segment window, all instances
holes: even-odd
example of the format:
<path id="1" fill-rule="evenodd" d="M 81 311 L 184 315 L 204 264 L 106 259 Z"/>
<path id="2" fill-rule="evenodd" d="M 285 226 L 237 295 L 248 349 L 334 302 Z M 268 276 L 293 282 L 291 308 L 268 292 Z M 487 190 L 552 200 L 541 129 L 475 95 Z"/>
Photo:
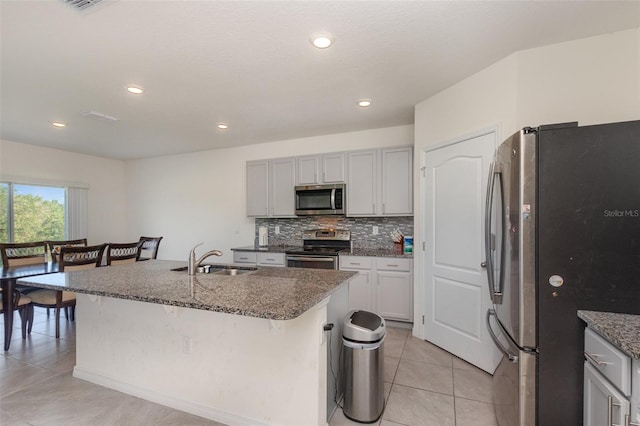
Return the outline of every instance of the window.
<path id="1" fill-rule="evenodd" d="M 62 187 L 30 185 L 7 182 L 2 182 L 0 186 L 0 242 L 24 242 L 48 240 L 66 240 L 66 188 Z"/>

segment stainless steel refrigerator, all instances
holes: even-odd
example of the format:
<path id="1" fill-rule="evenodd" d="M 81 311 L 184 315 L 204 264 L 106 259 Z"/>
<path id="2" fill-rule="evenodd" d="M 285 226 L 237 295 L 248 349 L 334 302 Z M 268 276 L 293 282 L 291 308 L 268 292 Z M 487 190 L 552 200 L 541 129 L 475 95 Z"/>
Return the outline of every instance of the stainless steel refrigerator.
<path id="1" fill-rule="evenodd" d="M 512 136 L 499 146 L 489 173 L 485 233 L 487 274 L 493 306 L 487 313 L 487 326 L 503 357 L 494 374 L 493 387 L 498 422 L 502 426 L 530 425 L 551 426 L 582 426 L 584 325 L 577 317 L 577 310 L 583 309 L 640 314 L 640 120 L 620 123 L 578 127 L 577 123 L 526 128 Z"/>

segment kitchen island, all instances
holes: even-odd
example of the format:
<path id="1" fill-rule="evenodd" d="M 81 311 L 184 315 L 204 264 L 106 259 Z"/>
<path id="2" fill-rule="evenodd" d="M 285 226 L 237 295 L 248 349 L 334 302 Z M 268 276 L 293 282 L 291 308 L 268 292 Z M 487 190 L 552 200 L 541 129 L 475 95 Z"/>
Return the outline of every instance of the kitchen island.
<path id="1" fill-rule="evenodd" d="M 130 264 L 26 278 L 18 283 L 37 287 L 75 291 L 77 295 L 76 358 L 73 376 L 197 415 L 229 424 L 325 425 L 327 421 L 328 399 L 327 337 L 331 332 L 333 341 L 339 341 L 339 318 L 344 318 L 348 304 L 347 284 L 354 272 L 266 267 L 236 276 L 209 274 L 188 275 L 171 269 L 184 266 L 184 262 L 153 260 Z M 324 331 L 322 326 L 331 320 L 336 326 L 332 332 Z"/>

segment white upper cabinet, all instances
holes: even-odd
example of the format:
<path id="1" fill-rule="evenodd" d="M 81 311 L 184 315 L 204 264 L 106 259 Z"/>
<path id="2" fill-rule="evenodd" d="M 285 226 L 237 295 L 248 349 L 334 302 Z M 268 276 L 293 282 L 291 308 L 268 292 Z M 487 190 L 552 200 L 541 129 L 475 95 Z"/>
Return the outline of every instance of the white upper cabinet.
<path id="1" fill-rule="evenodd" d="M 378 150 L 348 152 L 348 160 L 347 201 L 347 216 L 373 216 L 377 215 L 377 191 L 378 185 L 377 181 L 378 177 Z"/>
<path id="2" fill-rule="evenodd" d="M 310 185 L 319 183 L 319 177 L 321 157 L 318 155 L 314 155 L 310 156 L 297 157 L 297 162 L 296 185 Z"/>
<path id="3" fill-rule="evenodd" d="M 347 184 L 347 216 L 409 216 L 413 214 L 413 147 L 399 147 L 386 149 L 349 152 L 347 164 L 348 175 Z"/>
<path id="4" fill-rule="evenodd" d="M 294 191 L 295 181 L 295 158 L 284 158 L 272 160 L 252 161 L 247 161 L 247 216 L 252 217 L 295 217 Z"/>
<path id="5" fill-rule="evenodd" d="M 270 164 L 271 168 L 271 192 L 270 203 L 272 217 L 295 217 L 295 194 L 294 190 L 295 184 L 295 158 L 286 158 L 282 159 L 271 160 Z"/>
<path id="6" fill-rule="evenodd" d="M 296 185 L 309 185 L 327 183 L 338 183 L 345 182 L 345 153 L 334 153 L 333 154 L 315 155 L 298 157 L 297 162 Z"/>
<path id="7" fill-rule="evenodd" d="M 269 163 L 266 159 L 259 161 L 248 161 L 246 166 L 247 180 L 247 216 L 254 217 L 263 217 L 268 216 L 269 212 Z"/>
<path id="8" fill-rule="evenodd" d="M 382 149 L 382 215 L 413 215 L 413 147 Z"/>
<path id="9" fill-rule="evenodd" d="M 295 217 L 295 186 L 340 183 L 345 182 L 347 195 L 346 215 L 366 217 L 377 216 L 409 216 L 413 214 L 413 147 L 396 147 L 390 148 L 322 154 L 247 162 L 247 215 L 251 217 Z"/>
<path id="10" fill-rule="evenodd" d="M 345 182 L 346 174 L 346 168 L 345 153 L 334 153 L 332 154 L 326 154 L 322 156 L 322 178 L 324 183 L 338 183 Z"/>

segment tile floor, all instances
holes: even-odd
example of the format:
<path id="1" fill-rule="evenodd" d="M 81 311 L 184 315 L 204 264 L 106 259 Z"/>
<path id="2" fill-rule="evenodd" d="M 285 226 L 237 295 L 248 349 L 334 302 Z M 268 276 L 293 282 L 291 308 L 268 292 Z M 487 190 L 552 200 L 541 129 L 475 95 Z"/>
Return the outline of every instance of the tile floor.
<path id="1" fill-rule="evenodd" d="M 73 322 L 61 321 L 61 338 L 56 340 L 53 316 L 49 320 L 41 309 L 36 309 L 33 331 L 26 341 L 21 340 L 19 317 L 14 318 L 15 329 L 10 350 L 0 356 L 0 425 L 7 426 L 40 425 L 221 425 L 219 423 L 153 403 L 71 377 L 75 361 L 75 328 Z M 385 344 L 385 387 L 387 405 L 379 425 L 496 426 L 490 390 L 490 376 L 435 346 L 410 336 L 409 330 L 389 327 Z M 342 410 L 338 409 L 330 422 L 330 426 L 357 425 L 344 417 Z"/>

